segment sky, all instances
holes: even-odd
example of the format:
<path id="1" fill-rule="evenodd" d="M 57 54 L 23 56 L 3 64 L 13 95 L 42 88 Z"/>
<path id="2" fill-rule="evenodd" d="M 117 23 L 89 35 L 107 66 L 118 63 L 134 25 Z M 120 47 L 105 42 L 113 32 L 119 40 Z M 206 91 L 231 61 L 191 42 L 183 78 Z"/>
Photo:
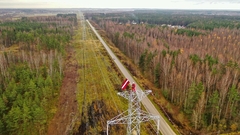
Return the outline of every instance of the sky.
<path id="1" fill-rule="evenodd" d="M 240 0 L 0 0 L 0 8 L 142 8 L 163 9 L 211 9 L 222 10 L 220 9 L 229 10 L 240 10 Z"/>

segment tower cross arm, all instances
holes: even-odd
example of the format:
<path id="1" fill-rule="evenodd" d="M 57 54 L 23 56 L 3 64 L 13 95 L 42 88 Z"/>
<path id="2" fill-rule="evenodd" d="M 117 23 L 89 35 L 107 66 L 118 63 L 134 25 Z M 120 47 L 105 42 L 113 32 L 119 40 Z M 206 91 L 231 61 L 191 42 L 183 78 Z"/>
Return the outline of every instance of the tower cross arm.
<path id="1" fill-rule="evenodd" d="M 126 99 L 130 98 L 129 97 L 129 92 L 128 91 L 125 91 L 121 92 L 116 93 L 120 96 L 124 97 Z"/>
<path id="2" fill-rule="evenodd" d="M 148 96 L 146 95 L 148 95 L 153 92 L 151 91 L 153 90 L 147 90 L 143 91 L 139 90 L 136 90 L 136 93 L 138 97 L 139 101 L 140 101 L 144 98 Z"/>

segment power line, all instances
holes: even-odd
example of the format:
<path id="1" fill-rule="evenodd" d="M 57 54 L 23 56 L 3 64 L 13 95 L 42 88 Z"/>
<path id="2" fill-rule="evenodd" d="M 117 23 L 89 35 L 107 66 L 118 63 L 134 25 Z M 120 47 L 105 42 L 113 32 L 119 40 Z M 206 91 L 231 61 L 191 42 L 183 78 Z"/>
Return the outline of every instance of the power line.
<path id="1" fill-rule="evenodd" d="M 86 30 L 85 19 L 83 13 L 80 12 L 81 23 L 82 27 L 82 40 L 86 40 Z"/>

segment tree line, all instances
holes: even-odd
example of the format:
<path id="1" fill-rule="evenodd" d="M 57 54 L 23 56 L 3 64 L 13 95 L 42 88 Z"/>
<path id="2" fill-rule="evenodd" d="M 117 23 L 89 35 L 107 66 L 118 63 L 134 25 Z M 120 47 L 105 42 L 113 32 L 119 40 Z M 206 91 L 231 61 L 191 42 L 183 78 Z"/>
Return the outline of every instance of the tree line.
<path id="1" fill-rule="evenodd" d="M 0 24 L 0 45 L 1 49 L 0 54 L 0 126 L 0 134 L 22 134 L 26 135 L 31 134 L 46 134 L 47 126 L 49 121 L 53 116 L 56 111 L 54 105 L 60 89 L 63 75 L 64 61 L 65 48 L 69 43 L 73 34 L 71 31 L 74 29 L 74 25 L 66 25 L 64 26 L 55 24 L 56 21 L 60 21 L 61 17 L 52 17 L 56 19 L 51 21 L 51 20 L 47 23 L 41 23 L 41 19 L 45 18 L 47 17 L 27 18 L 13 22 L 5 22 Z M 71 19 L 65 24 L 73 24 Z"/>
<path id="2" fill-rule="evenodd" d="M 237 15 L 231 15 L 232 14 L 239 14 L 239 12 L 238 11 L 234 12 L 229 12 L 225 11 L 224 13 L 225 14 L 218 14 L 222 12 L 206 11 L 194 11 L 188 10 L 190 11 L 178 10 L 136 10 L 127 12 L 105 13 L 86 13 L 86 18 L 92 19 L 96 21 L 97 22 L 102 19 L 106 19 L 119 23 L 127 24 L 126 23 L 134 21 L 138 24 L 142 23 L 154 25 L 160 25 L 164 24 L 171 25 L 178 25 L 190 28 L 208 30 L 212 30 L 215 28 L 222 28 L 222 27 L 231 29 L 235 28 L 239 29 L 240 27 L 240 17 Z M 223 15 L 229 13 L 230 15 Z"/>

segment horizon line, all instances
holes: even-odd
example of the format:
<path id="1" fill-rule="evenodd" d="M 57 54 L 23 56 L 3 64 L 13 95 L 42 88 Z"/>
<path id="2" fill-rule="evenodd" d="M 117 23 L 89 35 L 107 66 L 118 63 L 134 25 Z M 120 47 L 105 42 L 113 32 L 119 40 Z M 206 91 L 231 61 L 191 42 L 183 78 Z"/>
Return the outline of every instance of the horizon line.
<path id="1" fill-rule="evenodd" d="M 213 9 L 208 8 L 210 9 L 206 8 L 207 9 L 202 8 L 196 9 L 180 8 L 179 9 L 177 8 L 173 9 L 175 8 L 153 8 L 145 7 L 147 8 L 139 7 L 140 8 L 132 7 L 134 8 L 128 7 L 83 7 L 75 8 L 77 7 L 71 8 L 72 7 L 66 8 L 68 7 L 64 8 L 66 7 L 44 7 L 46 8 L 42 7 L 36 8 L 32 7 L 34 8 L 26 7 L 22 7 L 18 8 L 14 7 L 0 7 L 0 9 L 146 9 L 150 10 L 148 9 L 153 10 L 227 10 L 236 11 L 240 11 L 240 9 L 217 9 L 213 8 Z"/>

